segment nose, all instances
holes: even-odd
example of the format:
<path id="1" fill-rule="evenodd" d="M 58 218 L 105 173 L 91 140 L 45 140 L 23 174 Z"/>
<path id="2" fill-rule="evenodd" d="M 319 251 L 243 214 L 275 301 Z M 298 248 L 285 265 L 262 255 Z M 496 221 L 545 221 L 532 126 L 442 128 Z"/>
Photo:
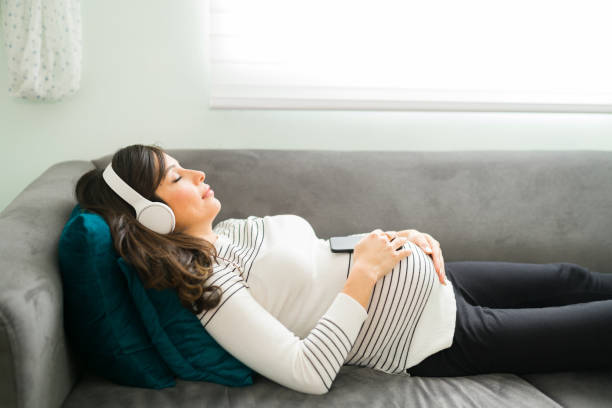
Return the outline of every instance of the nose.
<path id="1" fill-rule="evenodd" d="M 201 171 L 196 171 L 196 178 L 198 182 L 199 183 L 203 183 L 205 179 L 205 173 Z"/>

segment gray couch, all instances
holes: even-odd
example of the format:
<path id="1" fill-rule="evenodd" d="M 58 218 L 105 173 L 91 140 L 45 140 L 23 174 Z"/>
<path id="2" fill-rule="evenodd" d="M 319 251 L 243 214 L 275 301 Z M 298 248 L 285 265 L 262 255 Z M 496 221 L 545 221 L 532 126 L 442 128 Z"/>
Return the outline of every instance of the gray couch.
<path id="1" fill-rule="evenodd" d="M 293 213 L 308 219 L 320 238 L 383 229 L 414 228 L 431 234 L 440 241 L 446 261 L 487 260 L 526 262 L 573 262 L 601 272 L 612 272 L 612 152 L 590 151 L 517 151 L 419 152 L 238 150 L 191 150 L 168 150 L 184 167 L 202 169 L 223 206 L 216 222 L 227 218 Z M 343 366 L 329 394 L 318 396 L 296 393 L 257 375 L 254 386 L 233 388 L 210 383 L 178 381 L 175 388 L 156 390 L 120 386 L 86 372 L 67 343 L 63 325 L 62 288 L 58 267 L 57 244 L 62 228 L 76 202 L 72 191 L 79 176 L 95 166 L 102 169 L 110 159 L 110 154 L 93 161 L 71 161 L 54 164 L 30 185 L 0 214 L 0 406 L 13 407 L 162 407 L 285 406 L 288 401 L 297 406 L 346 406 L 381 407 L 385 406 L 578 407 L 612 407 L 612 370 L 517 375 L 502 373 L 463 377 L 429 378 L 394 376 L 366 368 Z"/>

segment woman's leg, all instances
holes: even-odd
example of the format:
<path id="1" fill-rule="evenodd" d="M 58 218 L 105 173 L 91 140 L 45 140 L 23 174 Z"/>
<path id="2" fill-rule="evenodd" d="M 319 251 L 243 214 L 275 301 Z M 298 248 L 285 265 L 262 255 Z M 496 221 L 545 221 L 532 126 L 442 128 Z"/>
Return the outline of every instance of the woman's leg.
<path id="1" fill-rule="evenodd" d="M 538 308 L 496 309 L 468 304 L 462 297 L 458 296 L 458 306 L 457 324 L 452 346 L 428 357 L 414 367 L 408 369 L 409 374 L 417 376 L 459 376 L 492 373 L 512 373 L 519 374 L 584 369 L 612 368 L 612 300 L 603 300 L 569 305 Z"/>
<path id="2" fill-rule="evenodd" d="M 487 262 L 446 263 L 447 275 L 453 284 L 457 301 L 457 326 L 451 347 L 434 354 L 406 371 L 417 376 L 460 376 L 496 372 L 523 373 L 612 367 L 612 274 L 608 275 L 589 271 L 577 265 L 569 264 L 526 264 Z"/>
<path id="3" fill-rule="evenodd" d="M 600 300 L 612 299 L 612 273 L 593 272 L 579 265 L 568 263 L 554 263 L 544 264 L 472 261 L 445 263 L 445 268 L 452 282 L 469 304 L 494 308 L 514 308 L 556 306 Z"/>

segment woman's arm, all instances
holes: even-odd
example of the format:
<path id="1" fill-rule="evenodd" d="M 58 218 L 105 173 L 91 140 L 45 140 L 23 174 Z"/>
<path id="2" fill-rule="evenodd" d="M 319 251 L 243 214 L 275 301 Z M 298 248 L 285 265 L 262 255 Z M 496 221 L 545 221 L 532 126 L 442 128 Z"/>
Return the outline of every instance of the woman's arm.
<path id="1" fill-rule="evenodd" d="M 323 394 L 328 392 L 356 339 L 360 329 L 367 316 L 367 312 L 360 302 L 347 293 L 339 293 L 327 311 L 317 324 L 303 340 L 289 330 L 257 302 L 247 289 L 243 286 L 231 291 L 224 292 L 219 306 L 201 316 L 202 323 L 211 336 L 227 351 L 250 368 L 271 380 L 294 390 L 310 394 Z"/>
<path id="2" fill-rule="evenodd" d="M 350 296 L 361 304 L 364 309 L 367 309 L 368 304 L 372 294 L 373 289 L 377 281 L 377 276 L 369 271 L 360 264 L 354 263 L 350 271 L 349 276 L 342 291 L 344 293 Z"/>

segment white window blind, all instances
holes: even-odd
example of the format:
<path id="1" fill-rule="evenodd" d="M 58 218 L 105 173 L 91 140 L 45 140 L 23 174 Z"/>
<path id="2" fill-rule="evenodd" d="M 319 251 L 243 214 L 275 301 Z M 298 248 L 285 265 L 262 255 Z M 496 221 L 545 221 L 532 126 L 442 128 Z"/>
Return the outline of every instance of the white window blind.
<path id="1" fill-rule="evenodd" d="M 212 108 L 364 109 L 589 112 L 612 112 L 612 55 L 610 44 L 612 37 L 612 2 L 608 0 L 296 0 L 209 0 L 208 17 L 209 36 L 208 43 L 210 90 L 210 103 Z"/>

